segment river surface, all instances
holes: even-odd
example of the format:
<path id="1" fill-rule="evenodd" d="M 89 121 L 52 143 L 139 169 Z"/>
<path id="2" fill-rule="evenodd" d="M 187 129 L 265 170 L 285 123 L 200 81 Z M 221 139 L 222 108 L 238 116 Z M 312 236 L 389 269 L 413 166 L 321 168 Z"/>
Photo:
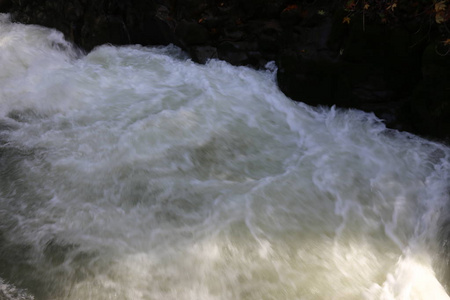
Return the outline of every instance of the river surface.
<path id="1" fill-rule="evenodd" d="M 65 42 L 61 33 L 46 28 L 9 23 L 7 15 L 0 16 L 0 299 L 81 300 L 158 300 L 365 299 L 450 299 L 444 289 L 447 282 L 447 247 L 450 176 L 450 149 L 444 145 L 388 129 L 375 116 L 360 111 L 310 107 L 287 98 L 277 89 L 273 64 L 264 72 L 212 60 L 204 66 L 193 63 L 176 47 L 102 46 L 85 55 Z"/>

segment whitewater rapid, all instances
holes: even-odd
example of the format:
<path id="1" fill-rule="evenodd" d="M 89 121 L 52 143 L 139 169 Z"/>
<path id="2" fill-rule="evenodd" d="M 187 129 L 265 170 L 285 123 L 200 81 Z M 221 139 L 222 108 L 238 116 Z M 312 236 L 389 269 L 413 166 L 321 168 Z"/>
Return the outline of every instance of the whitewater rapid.
<path id="1" fill-rule="evenodd" d="M 12 23 L 2 14 L 0 24 L 0 298 L 57 300 L 68 299 L 193 300 L 246 299 L 449 299 L 444 289 L 448 278 L 446 248 L 450 179 L 450 149 L 445 145 L 388 129 L 375 116 L 355 110 L 315 108 L 289 100 L 277 88 L 272 64 L 264 72 L 213 60 L 204 65 L 195 64 L 177 47 L 101 46 L 86 55 L 64 40 L 60 32 L 40 27 Z"/>

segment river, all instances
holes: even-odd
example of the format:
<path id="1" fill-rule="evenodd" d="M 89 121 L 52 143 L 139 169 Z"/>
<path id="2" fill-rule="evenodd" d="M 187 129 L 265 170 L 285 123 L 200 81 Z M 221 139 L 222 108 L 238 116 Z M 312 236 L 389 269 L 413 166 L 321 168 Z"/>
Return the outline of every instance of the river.
<path id="1" fill-rule="evenodd" d="M 446 245 L 450 198 L 450 149 L 445 145 L 386 128 L 374 115 L 355 110 L 312 107 L 289 100 L 277 88 L 273 63 L 258 71 L 213 60 L 205 65 L 195 64 L 177 47 L 102 46 L 85 55 L 64 40 L 61 33 L 42 27 L 10 23 L 6 14 L 0 16 L 0 298 L 48 300 L 103 299 L 157 300 L 364 299 L 450 299 L 445 291 L 448 263 Z"/>

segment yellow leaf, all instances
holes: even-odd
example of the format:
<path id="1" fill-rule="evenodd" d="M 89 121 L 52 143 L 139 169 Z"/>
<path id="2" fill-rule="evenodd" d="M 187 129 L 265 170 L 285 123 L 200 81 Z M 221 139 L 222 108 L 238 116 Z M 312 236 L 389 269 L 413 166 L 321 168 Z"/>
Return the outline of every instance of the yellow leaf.
<path id="1" fill-rule="evenodd" d="M 343 18 L 343 22 L 341 23 L 345 23 L 349 24 L 350 23 L 350 19 L 348 16 Z"/>
<path id="2" fill-rule="evenodd" d="M 449 38 L 444 41 L 443 42 L 444 45 L 449 46 L 450 46 L 450 38 Z"/>
<path id="3" fill-rule="evenodd" d="M 364 6 L 364 10 L 368 10 L 370 6 L 367 2 Z"/>
<path id="4" fill-rule="evenodd" d="M 435 10 L 436 12 L 445 11 L 446 7 L 445 0 L 435 3 Z"/>
<path id="5" fill-rule="evenodd" d="M 392 4 L 387 7 L 387 10 L 391 10 L 394 11 L 394 10 L 397 6 L 397 4 L 395 3 Z"/>
<path id="6" fill-rule="evenodd" d="M 445 22 L 444 14 L 442 13 L 438 13 L 437 15 L 436 13 L 435 20 L 437 24 L 440 24 Z"/>
<path id="7" fill-rule="evenodd" d="M 349 0 L 346 5 L 346 9 L 349 10 L 354 10 L 357 3 L 356 4 L 354 0 Z"/>

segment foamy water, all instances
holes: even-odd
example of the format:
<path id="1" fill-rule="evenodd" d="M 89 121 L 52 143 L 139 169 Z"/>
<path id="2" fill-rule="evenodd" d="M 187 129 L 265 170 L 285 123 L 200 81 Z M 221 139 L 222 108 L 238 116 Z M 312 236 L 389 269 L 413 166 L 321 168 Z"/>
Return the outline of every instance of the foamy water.
<path id="1" fill-rule="evenodd" d="M 441 228 L 448 219 L 450 150 L 447 146 L 389 130 L 372 115 L 353 110 L 319 109 L 296 103 L 285 97 L 277 88 L 273 70 L 257 71 L 216 61 L 203 65 L 194 64 L 176 47 L 155 48 L 102 46 L 87 55 L 75 50 L 57 31 L 11 23 L 2 15 L 0 27 L 0 295 L 10 299 L 165 299 L 427 299 L 449 299 L 445 291 L 447 262 L 443 254 Z"/>

